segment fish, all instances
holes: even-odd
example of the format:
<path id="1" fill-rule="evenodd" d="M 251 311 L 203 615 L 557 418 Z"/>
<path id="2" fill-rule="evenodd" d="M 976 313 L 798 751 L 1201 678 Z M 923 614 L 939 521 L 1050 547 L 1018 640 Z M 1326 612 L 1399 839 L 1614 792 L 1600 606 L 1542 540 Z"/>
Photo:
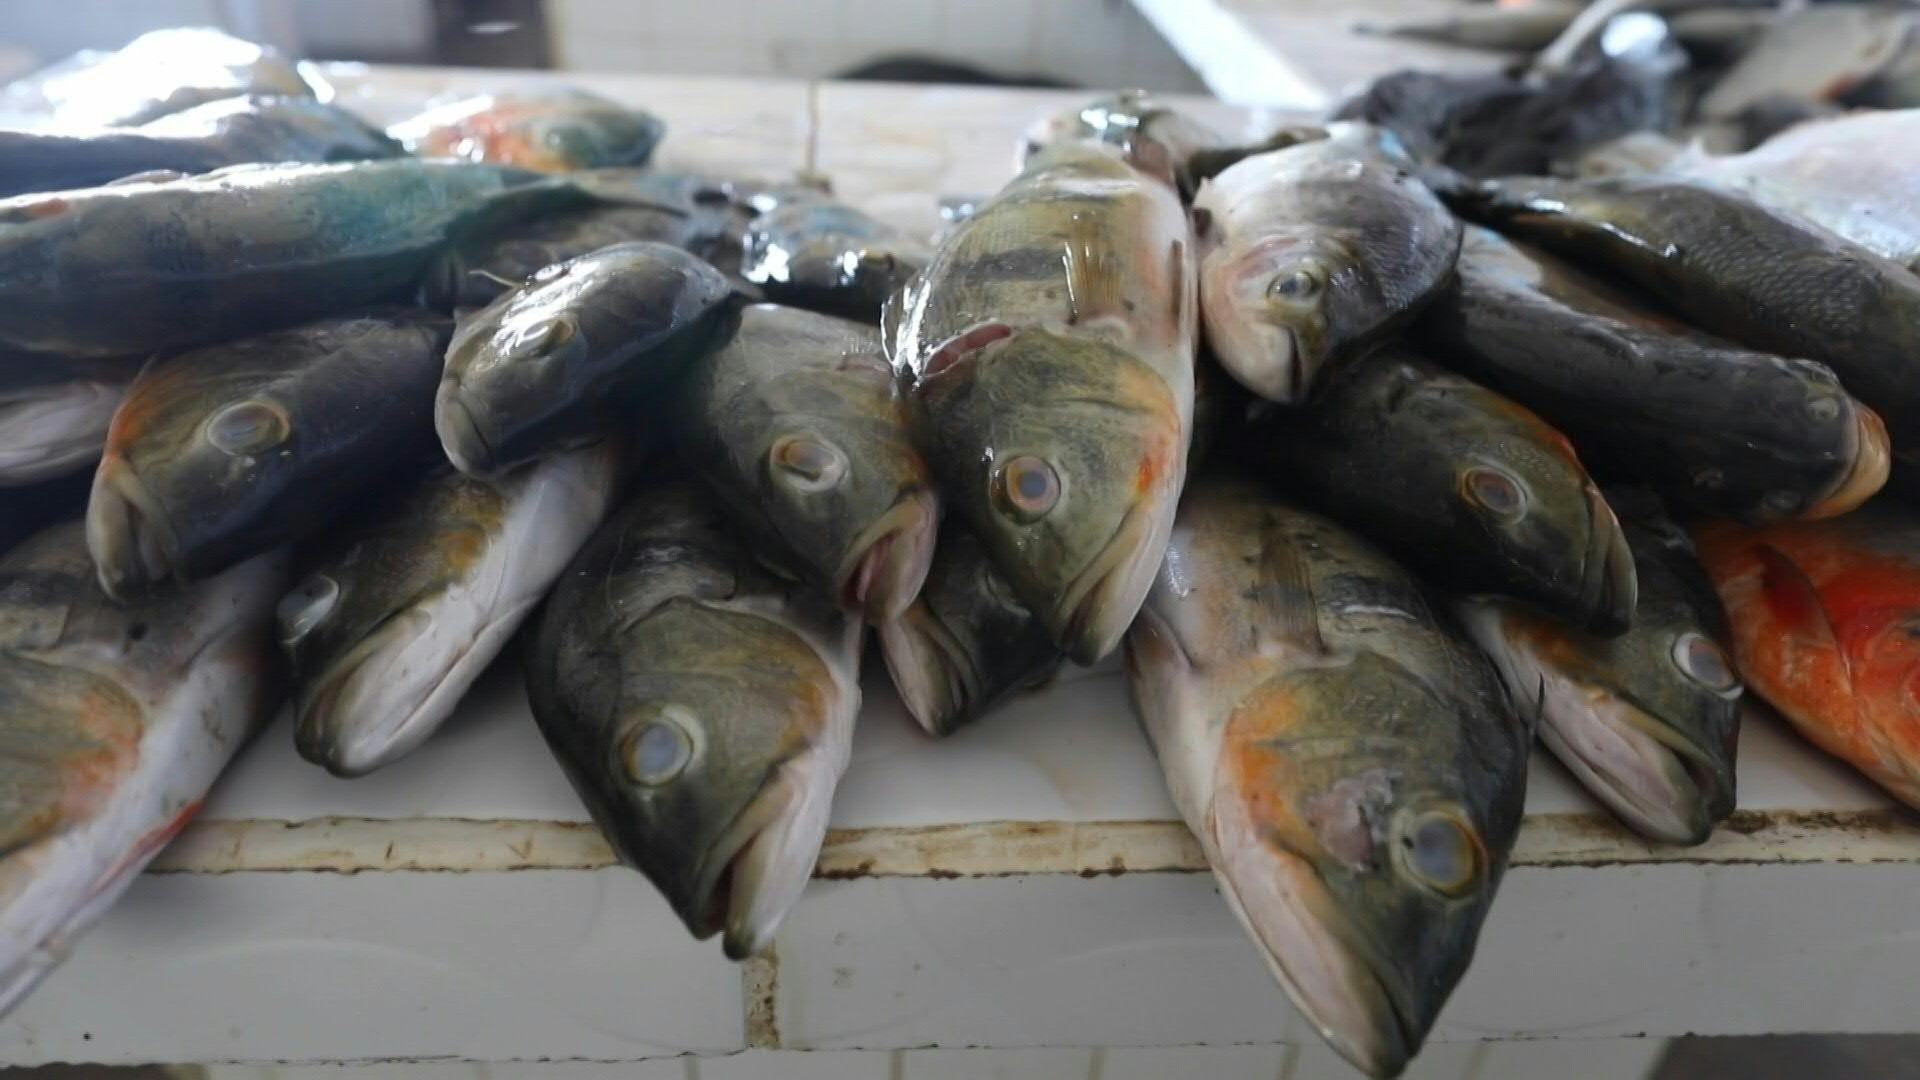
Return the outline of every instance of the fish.
<path id="1" fill-rule="evenodd" d="M 97 461 L 105 444 L 108 426 L 139 365 L 135 364 L 72 365 L 60 364 L 15 373 L 0 360 L 0 488 L 32 484 L 82 470 Z"/>
<path id="2" fill-rule="evenodd" d="M 570 565 L 533 629 L 526 666 L 529 701 L 543 735 L 616 853 L 657 886 L 697 940 L 721 933 L 725 955 L 736 960 L 763 952 L 809 880 L 826 832 L 834 789 L 847 763 L 858 707 L 861 624 L 816 592 L 773 575 L 737 540 L 718 507 L 692 483 L 669 481 L 648 486 L 617 512 Z"/>
<path id="3" fill-rule="evenodd" d="M 1236 456 L 1325 513 L 1374 538 L 1430 577 L 1462 588 L 1519 598 L 1575 625 L 1609 636 L 1627 629 L 1635 607 L 1636 573 L 1628 543 L 1615 514 L 1566 437 L 1521 405 L 1404 350 L 1389 350 L 1334 372 L 1318 400 L 1304 411 L 1275 413 L 1248 431 L 1246 449 Z"/>
<path id="4" fill-rule="evenodd" d="M 930 735 L 944 736 L 975 720 L 1014 693 L 1050 681 L 1064 660 L 1043 622 L 1016 597 L 979 540 L 967 527 L 951 520 L 942 527 L 930 570 L 919 596 L 901 614 L 878 625 L 878 640 L 890 678 L 910 716 Z"/>
<path id="5" fill-rule="evenodd" d="M 1225 136 L 1143 90 L 1129 89 L 1042 117 L 1032 124 L 1023 139 L 1017 165 L 1022 168 L 1044 149 L 1067 142 L 1092 142 L 1113 146 L 1133 166 L 1170 184 L 1191 192 L 1199 179 L 1192 171 L 1195 158 L 1224 151 L 1230 144 Z"/>
<path id="6" fill-rule="evenodd" d="M 1304 402 L 1320 370 L 1363 354 L 1412 318 L 1449 278 L 1461 243 L 1461 226 L 1440 200 L 1412 175 L 1413 165 L 1390 134 L 1367 125 L 1342 124 L 1325 139 L 1247 158 L 1203 184 L 1193 204 L 1200 247 L 1200 289 L 1207 344 L 1225 369 L 1249 389 L 1273 401 Z"/>
<path id="7" fill-rule="evenodd" d="M 36 128 L 53 131 L 139 125 L 216 100 L 251 95 L 315 97 L 319 82 L 276 49 L 232 36 L 211 27 L 183 27 L 148 31 L 115 52 L 88 51 L 0 88 L 0 111 L 11 125 L 19 118 L 37 121 Z"/>
<path id="8" fill-rule="evenodd" d="M 1675 505 L 1755 522 L 1843 514 L 1864 502 L 1886 483 L 1890 464 L 1888 435 L 1878 414 L 1849 395 L 1831 369 L 1814 361 L 1754 351 L 1694 329 L 1642 300 L 1530 245 L 1474 225 L 1467 230 L 1454 285 L 1428 308 L 1415 332 L 1436 360 L 1526 405 L 1572 438 L 1595 468 L 1653 485 Z"/>
<path id="9" fill-rule="evenodd" d="M 592 442 L 618 429 L 632 435 L 635 453 L 648 449 L 650 431 L 666 424 L 646 420 L 687 365 L 708 348 L 734 293 L 726 279 L 708 263 L 683 250 L 651 241 L 617 244 L 544 269 L 479 312 L 461 320 L 447 351 L 443 376 L 434 402 L 434 424 L 447 456 L 462 473 L 489 477 L 535 457 Z"/>
<path id="10" fill-rule="evenodd" d="M 52 526 L 0 557 L 0 792 L 0 1010 L 3 1016 L 61 961 L 75 939 L 97 921 L 197 811 L 211 784 L 252 733 L 272 716 L 280 686 L 270 630 L 271 611 L 287 576 L 284 553 L 263 554 L 168 597 L 131 605 L 112 603 L 96 585 L 79 521 Z"/>
<path id="11" fill-rule="evenodd" d="M 1891 435 L 1893 462 L 1911 472 L 1920 462 L 1920 279 L 1903 267 L 1821 229 L 1726 190 L 1673 178 L 1620 176 L 1583 180 L 1517 179 L 1481 182 L 1461 199 L 1467 211 L 1504 232 L 1610 272 L 1660 298 L 1672 310 L 1701 329 L 1759 350 L 1825 363 L 1852 395 L 1877 413 Z"/>
<path id="12" fill-rule="evenodd" d="M 1721 518 L 1696 522 L 1691 530 L 1703 564 L 1724 605 L 1731 626 L 1734 661 L 1746 687 L 1777 709 L 1810 743 L 1850 764 L 1902 802 L 1920 808 L 1920 706 L 1910 691 L 1920 667 L 1920 513 L 1902 500 L 1883 497 L 1844 517 L 1815 522 L 1784 522 L 1749 528 Z"/>
<path id="13" fill-rule="evenodd" d="M 1702 94 L 1695 107 L 1699 118 L 1710 121 L 1734 119 L 1753 106 L 1780 97 L 1815 101 L 1838 99 L 1892 64 L 1914 42 L 1920 21 L 1910 9 L 1895 4 L 1839 3 L 1813 5 L 1781 15 L 1762 33 L 1758 41 Z"/>
<path id="14" fill-rule="evenodd" d="M 498 229 L 477 232 L 469 241 L 447 247 L 426 274 L 423 295 L 427 304 L 441 310 L 480 309 L 545 268 L 622 242 L 656 241 L 685 249 L 728 273 L 739 269 L 746 217 L 734 203 L 735 194 L 724 181 L 687 174 L 664 173 L 650 169 L 607 169 L 571 175 L 567 183 L 583 188 L 591 198 L 586 204 L 555 213 L 534 216 Z"/>
<path id="15" fill-rule="evenodd" d="M 1858 112 L 1794 126 L 1742 154 L 1716 155 L 1683 152 L 1663 171 L 1742 192 L 1759 203 L 1797 215 L 1875 253 L 1920 273 L 1920 109 Z"/>
<path id="16" fill-rule="evenodd" d="M 489 162 L 554 173 L 611 166 L 643 166 L 665 133 L 665 125 L 651 113 L 621 105 L 589 91 L 562 88 L 527 92 L 473 96 L 442 103 L 390 127 L 387 133 L 415 154 L 424 157 L 451 157 L 473 162 Z"/>
<path id="17" fill-rule="evenodd" d="M 216 342 L 409 297 L 436 251 L 460 230 L 581 196 L 573 188 L 527 184 L 536 174 L 494 166 L 404 159 L 340 164 L 239 165 L 192 177 L 154 180 L 0 200 L 0 352 L 35 352 L 85 358 L 111 358 Z"/>
<path id="18" fill-rule="evenodd" d="M 927 264 L 931 254 L 927 245 L 851 206 L 828 200 L 791 202 L 753 219 L 744 237 L 743 276 L 761 289 L 770 301 L 868 321 L 877 321 L 884 302 Z"/>
<path id="19" fill-rule="evenodd" d="M 318 321 L 302 327 L 159 357 L 142 369 L 113 418 L 86 512 L 86 539 L 106 594 L 123 600 L 175 582 L 199 580 L 258 553 L 295 541 L 332 522 L 370 491 L 423 471 L 433 451 L 432 406 L 450 324 L 442 317 L 409 308 Z"/>
<path id="20" fill-rule="evenodd" d="M 301 581 L 275 609 L 280 644 L 287 656 L 295 692 L 295 744 L 302 756 L 338 776 L 360 776 L 394 762 L 420 746 L 449 718 L 462 697 L 523 624 L 610 509 L 619 482 L 620 453 L 612 441 L 540 459 L 497 480 L 477 480 L 446 467 L 355 525 L 344 538 L 330 538 Z"/>
<path id="21" fill-rule="evenodd" d="M 1417 1052 L 1441 1007 L 1466 970 L 1520 823 L 1532 725 L 1512 708 L 1487 662 L 1429 606 L 1416 579 L 1369 544 L 1319 516 L 1294 508 L 1244 480 L 1216 476 L 1191 484 L 1152 593 L 1126 640 L 1127 670 L 1135 707 L 1158 757 L 1174 803 L 1196 836 L 1231 909 L 1301 1014 L 1342 1057 L 1373 1077 L 1395 1076 Z"/>
<path id="22" fill-rule="evenodd" d="M 270 162 L 332 162 L 393 158 L 405 153 L 398 144 L 343 109 L 305 97 L 236 97 L 220 99 L 131 128 L 71 129 L 58 133 L 0 130 L 0 196 L 99 186 L 127 176 L 158 170 L 192 175 L 236 164 Z"/>
<path id="23" fill-rule="evenodd" d="M 1537 706 L 1540 739 L 1596 799 L 1634 830 L 1656 841 L 1688 845 L 1703 843 L 1736 806 L 1735 762 L 1742 687 L 1724 643 L 1729 640 L 1725 615 L 1686 532 L 1671 520 L 1651 492 L 1610 488 L 1608 501 L 1619 509 L 1638 573 L 1637 601 L 1630 629 L 1613 638 L 1596 637 L 1498 597 L 1468 596 L 1455 603 L 1462 626 L 1493 662 L 1513 700 Z"/>
<path id="24" fill-rule="evenodd" d="M 810 583 L 875 624 L 898 616 L 918 594 L 933 555 L 941 508 L 930 469 L 915 446 L 907 410 L 876 331 L 860 324 L 794 308 L 757 303 L 744 308 L 718 336 L 723 343 L 689 366 L 672 407 L 674 440 L 687 467 L 707 481 L 723 504 L 762 550 L 778 551 Z"/>
<path id="25" fill-rule="evenodd" d="M 1391 37 L 1484 49 L 1519 51 L 1532 51 L 1552 43 L 1572 22 L 1584 5 L 1558 0 L 1530 0 L 1524 3 L 1464 7 L 1443 16 L 1383 22 L 1363 20 L 1353 23 L 1353 31 L 1364 35 Z"/>
<path id="26" fill-rule="evenodd" d="M 931 262 L 889 305 L 882 322 L 889 358 L 910 388 L 919 436 L 948 504 L 979 533 L 1017 596 L 1045 621 L 1056 643 L 1076 661 L 1089 664 L 1114 650 L 1151 583 L 1184 481 L 1193 414 L 1197 320 L 1192 238 L 1184 210 L 1171 189 L 1128 165 L 1117 151 L 1090 143 L 1063 143 L 1035 155 L 1024 172 L 946 237 Z"/>

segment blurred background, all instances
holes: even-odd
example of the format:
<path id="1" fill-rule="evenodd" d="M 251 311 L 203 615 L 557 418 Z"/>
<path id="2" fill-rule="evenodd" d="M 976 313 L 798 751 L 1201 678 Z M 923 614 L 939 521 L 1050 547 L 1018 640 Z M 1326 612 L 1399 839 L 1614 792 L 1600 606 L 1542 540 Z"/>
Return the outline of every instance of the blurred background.
<path id="1" fill-rule="evenodd" d="M 818 3 L 772 4 L 751 0 L 250 0 L 68 0 L 62 3 L 10 6 L 0 43 L 0 80 L 87 48 L 117 48 L 141 32 L 169 26 L 211 25 L 296 55 L 319 59 L 728 76 L 821 77 L 861 75 L 935 81 L 1087 86 L 1132 85 L 1160 91 L 1203 91 L 1202 83 L 1151 25 L 1126 0 L 822 0 Z"/>

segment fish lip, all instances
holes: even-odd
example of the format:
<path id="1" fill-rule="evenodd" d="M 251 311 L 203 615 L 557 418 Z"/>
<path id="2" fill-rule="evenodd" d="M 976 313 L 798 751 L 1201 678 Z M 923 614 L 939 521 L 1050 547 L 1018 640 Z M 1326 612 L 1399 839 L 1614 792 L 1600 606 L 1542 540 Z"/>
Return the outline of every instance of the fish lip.
<path id="1" fill-rule="evenodd" d="M 407 633 L 409 641 L 432 628 L 431 617 L 413 608 L 394 613 L 352 646 L 310 689 L 301 693 L 296 718 L 295 745 L 302 757 L 343 778 L 361 777 L 381 767 L 409 747 L 406 736 L 430 701 L 435 684 L 430 684 L 402 708 L 373 709 L 361 699 L 371 690 L 405 689 L 410 699 L 415 691 L 402 679 L 383 680 L 371 686 L 363 680 L 386 675 L 385 669 L 371 673 L 365 665 L 379 652 L 394 647 L 396 638 Z M 338 719 L 330 725 L 321 718 L 338 712 L 341 701 L 345 699 L 355 720 L 372 712 L 384 720 L 370 727 L 358 724 L 343 730 Z M 353 738 L 342 738 L 342 730 L 352 731 Z"/>
<path id="2" fill-rule="evenodd" d="M 1151 569 L 1157 569 L 1158 561 L 1147 542 L 1152 530 L 1152 508 L 1144 501 L 1135 501 L 1098 554 L 1067 587 L 1059 604 L 1051 610 L 1055 641 L 1070 658 L 1083 666 L 1092 664 L 1109 654 L 1126 632 L 1152 583 Z M 1136 572 L 1151 555 L 1153 564 L 1145 575 Z M 1136 594 L 1131 605 L 1126 604 L 1128 590 Z"/>
<path id="3" fill-rule="evenodd" d="M 1278 341 L 1272 348 L 1253 348 L 1249 356 L 1246 351 L 1218 346 L 1214 351 L 1222 367 L 1245 388 L 1265 399 L 1284 404 L 1299 404 L 1304 402 L 1309 381 L 1304 349 L 1294 327 L 1264 322 L 1259 324 L 1275 332 Z"/>
<path id="4" fill-rule="evenodd" d="M 1807 520 L 1820 520 L 1844 514 L 1858 507 L 1879 491 L 1888 480 L 1891 463 L 1890 440 L 1883 420 L 1874 410 L 1863 404 L 1855 402 L 1855 423 L 1851 431 L 1848 469 L 1830 488 L 1820 494 L 1798 517 Z"/>
<path id="5" fill-rule="evenodd" d="M 877 625 L 901 616 L 918 595 L 931 566 L 939 517 L 939 503 L 931 491 L 922 489 L 905 495 L 856 539 L 835 575 L 836 593 L 845 609 L 862 613 L 868 622 Z"/>
<path id="6" fill-rule="evenodd" d="M 1637 604 L 1637 574 L 1631 550 L 1617 517 L 1598 487 L 1587 484 L 1589 547 L 1583 563 L 1580 594 L 1581 608 L 1586 614 L 1588 630 L 1604 636 L 1615 636 L 1628 630 Z"/>
<path id="7" fill-rule="evenodd" d="M 918 602 L 897 617 L 880 624 L 878 630 L 882 657 L 891 679 L 910 715 L 929 735 L 942 736 L 953 732 L 973 701 L 977 700 L 981 676 L 955 637 L 933 610 Z M 928 674 L 938 671 L 939 679 Z"/>
<path id="8" fill-rule="evenodd" d="M 435 403 L 435 427 L 445 453 L 456 468 L 464 474 L 484 478 L 494 476 L 500 469 L 498 455 L 487 436 L 472 405 L 466 398 L 462 384 L 456 380 L 446 379 L 440 384 Z"/>
<path id="9" fill-rule="evenodd" d="M 1592 707 L 1584 712 L 1605 732 L 1630 751 L 1620 759 L 1648 769 L 1637 776 L 1622 775 L 1616 763 L 1602 760 L 1593 741 L 1570 739 L 1557 723 L 1542 723 L 1539 736 L 1556 758 L 1569 766 L 1596 797 L 1637 831 L 1662 842 L 1685 845 L 1699 844 L 1708 838 L 1714 824 L 1732 810 L 1732 779 L 1726 764 L 1705 752 L 1642 707 L 1610 693 L 1597 699 L 1589 692 Z"/>
<path id="10" fill-rule="evenodd" d="M 769 780 L 740 811 L 705 854 L 682 913 L 696 940 L 722 933 L 724 955 L 735 961 L 763 952 L 809 879 L 826 835 L 827 807 L 839 773 L 828 775 L 824 792 L 809 787 L 810 771 L 827 767 L 817 749 L 806 749 L 783 760 L 769 772 Z M 750 865 L 763 848 L 774 854 L 804 851 L 805 871 L 797 882 L 787 881 L 793 895 L 773 897 L 779 903 L 758 914 L 763 921 L 754 925 L 753 895 L 743 896 L 741 892 L 760 883 L 742 884 L 743 863 Z M 809 799 L 819 797 L 809 814 Z"/>
<path id="11" fill-rule="evenodd" d="M 108 455 L 96 473 L 85 517 L 85 539 L 103 591 L 120 601 L 153 588 L 175 577 L 180 563 L 180 541 L 162 504 L 123 457 Z"/>

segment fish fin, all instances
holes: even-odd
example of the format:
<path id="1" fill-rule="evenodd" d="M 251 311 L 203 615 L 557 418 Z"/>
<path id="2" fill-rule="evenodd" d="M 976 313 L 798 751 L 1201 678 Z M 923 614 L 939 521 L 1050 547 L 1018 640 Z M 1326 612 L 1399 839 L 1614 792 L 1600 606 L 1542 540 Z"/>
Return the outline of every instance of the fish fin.
<path id="1" fill-rule="evenodd" d="M 1778 549 L 1767 543 L 1756 543 L 1754 553 L 1761 565 L 1761 592 L 1776 623 L 1782 630 L 1802 639 L 1837 644 L 1837 638 L 1822 606 L 1816 587 L 1800 568 Z"/>
<path id="2" fill-rule="evenodd" d="M 920 377 L 927 378 L 937 375 L 975 356 L 982 350 L 993 343 L 1013 336 L 1015 330 L 1005 322 L 989 321 L 974 325 L 948 339 L 930 353 L 921 368 Z"/>
<path id="3" fill-rule="evenodd" d="M 1284 644 L 1314 655 L 1323 655 L 1328 651 L 1319 626 L 1318 611 L 1309 568 L 1290 539 L 1263 542 L 1258 570 L 1258 588 L 1263 605 L 1274 615 L 1270 621 L 1272 634 Z"/>
<path id="4" fill-rule="evenodd" d="M 1121 281 L 1124 270 L 1100 223 L 1090 215 L 1076 215 L 1064 243 L 1063 263 L 1067 281 L 1067 325 L 1075 325 L 1091 321 L 1104 315 L 1122 313 Z"/>

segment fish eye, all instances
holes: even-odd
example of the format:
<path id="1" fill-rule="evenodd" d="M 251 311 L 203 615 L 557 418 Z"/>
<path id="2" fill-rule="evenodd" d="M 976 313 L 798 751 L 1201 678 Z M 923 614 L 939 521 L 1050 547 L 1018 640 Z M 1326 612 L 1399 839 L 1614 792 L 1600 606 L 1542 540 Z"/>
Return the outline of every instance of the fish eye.
<path id="1" fill-rule="evenodd" d="M 217 449 L 234 457 L 257 454 L 283 443 L 290 434 L 290 422 L 282 408 L 269 402 L 255 400 L 236 403 L 217 412 L 207 423 L 205 437 Z"/>
<path id="2" fill-rule="evenodd" d="M 774 476 L 790 487 L 804 493 L 823 491 L 838 484 L 847 471 L 847 458 L 837 447 L 810 436 L 785 436 L 775 441 L 770 450 L 769 457 Z"/>
<path id="3" fill-rule="evenodd" d="M 513 356 L 526 358 L 550 355 L 571 341 L 577 333 L 577 326 L 572 318 L 558 317 L 531 325 L 517 333 L 508 349 Z"/>
<path id="4" fill-rule="evenodd" d="M 1426 811 L 1404 822 L 1398 830 L 1395 853 L 1399 867 L 1418 884 L 1445 897 L 1457 897 L 1465 894 L 1480 879 L 1484 860 L 1480 843 L 1469 826 L 1452 813 L 1441 811 Z"/>
<path id="5" fill-rule="evenodd" d="M 1500 518 L 1512 520 L 1524 515 L 1526 507 L 1524 490 L 1516 479 L 1501 470 L 1491 468 L 1477 467 L 1469 469 L 1463 474 L 1461 488 L 1467 500 Z"/>
<path id="6" fill-rule="evenodd" d="M 1306 260 L 1275 276 L 1268 285 L 1268 296 L 1276 300 L 1296 304 L 1309 303 L 1316 299 L 1325 287 L 1327 275 L 1316 260 Z"/>
<path id="7" fill-rule="evenodd" d="M 1723 650 L 1709 638 L 1697 632 L 1686 632 L 1675 639 L 1672 649 L 1672 661 L 1687 677 L 1716 693 L 1724 695 L 1739 691 L 1740 684 Z"/>
<path id="8" fill-rule="evenodd" d="M 1009 515 L 1022 522 L 1031 522 L 1043 517 L 1059 503 L 1062 487 L 1058 474 L 1050 464 L 1037 456 L 1021 455 L 1009 459 L 996 471 L 993 492 L 997 504 Z"/>
<path id="9" fill-rule="evenodd" d="M 655 787 L 668 783 L 680 775 L 691 761 L 693 753 L 692 739 L 686 730 L 668 710 L 630 732 L 622 742 L 620 757 L 627 778 L 638 785 Z"/>
<path id="10" fill-rule="evenodd" d="M 276 621 L 280 631 L 281 644 L 290 646 L 300 641 L 326 619 L 337 603 L 340 592 L 339 582 L 324 574 L 314 574 L 285 596 L 276 607 Z"/>
<path id="11" fill-rule="evenodd" d="M 1809 398 L 1806 408 L 1809 417 L 1817 422 L 1828 422 L 1837 418 L 1841 411 L 1841 405 L 1836 396 L 1825 394 Z"/>

